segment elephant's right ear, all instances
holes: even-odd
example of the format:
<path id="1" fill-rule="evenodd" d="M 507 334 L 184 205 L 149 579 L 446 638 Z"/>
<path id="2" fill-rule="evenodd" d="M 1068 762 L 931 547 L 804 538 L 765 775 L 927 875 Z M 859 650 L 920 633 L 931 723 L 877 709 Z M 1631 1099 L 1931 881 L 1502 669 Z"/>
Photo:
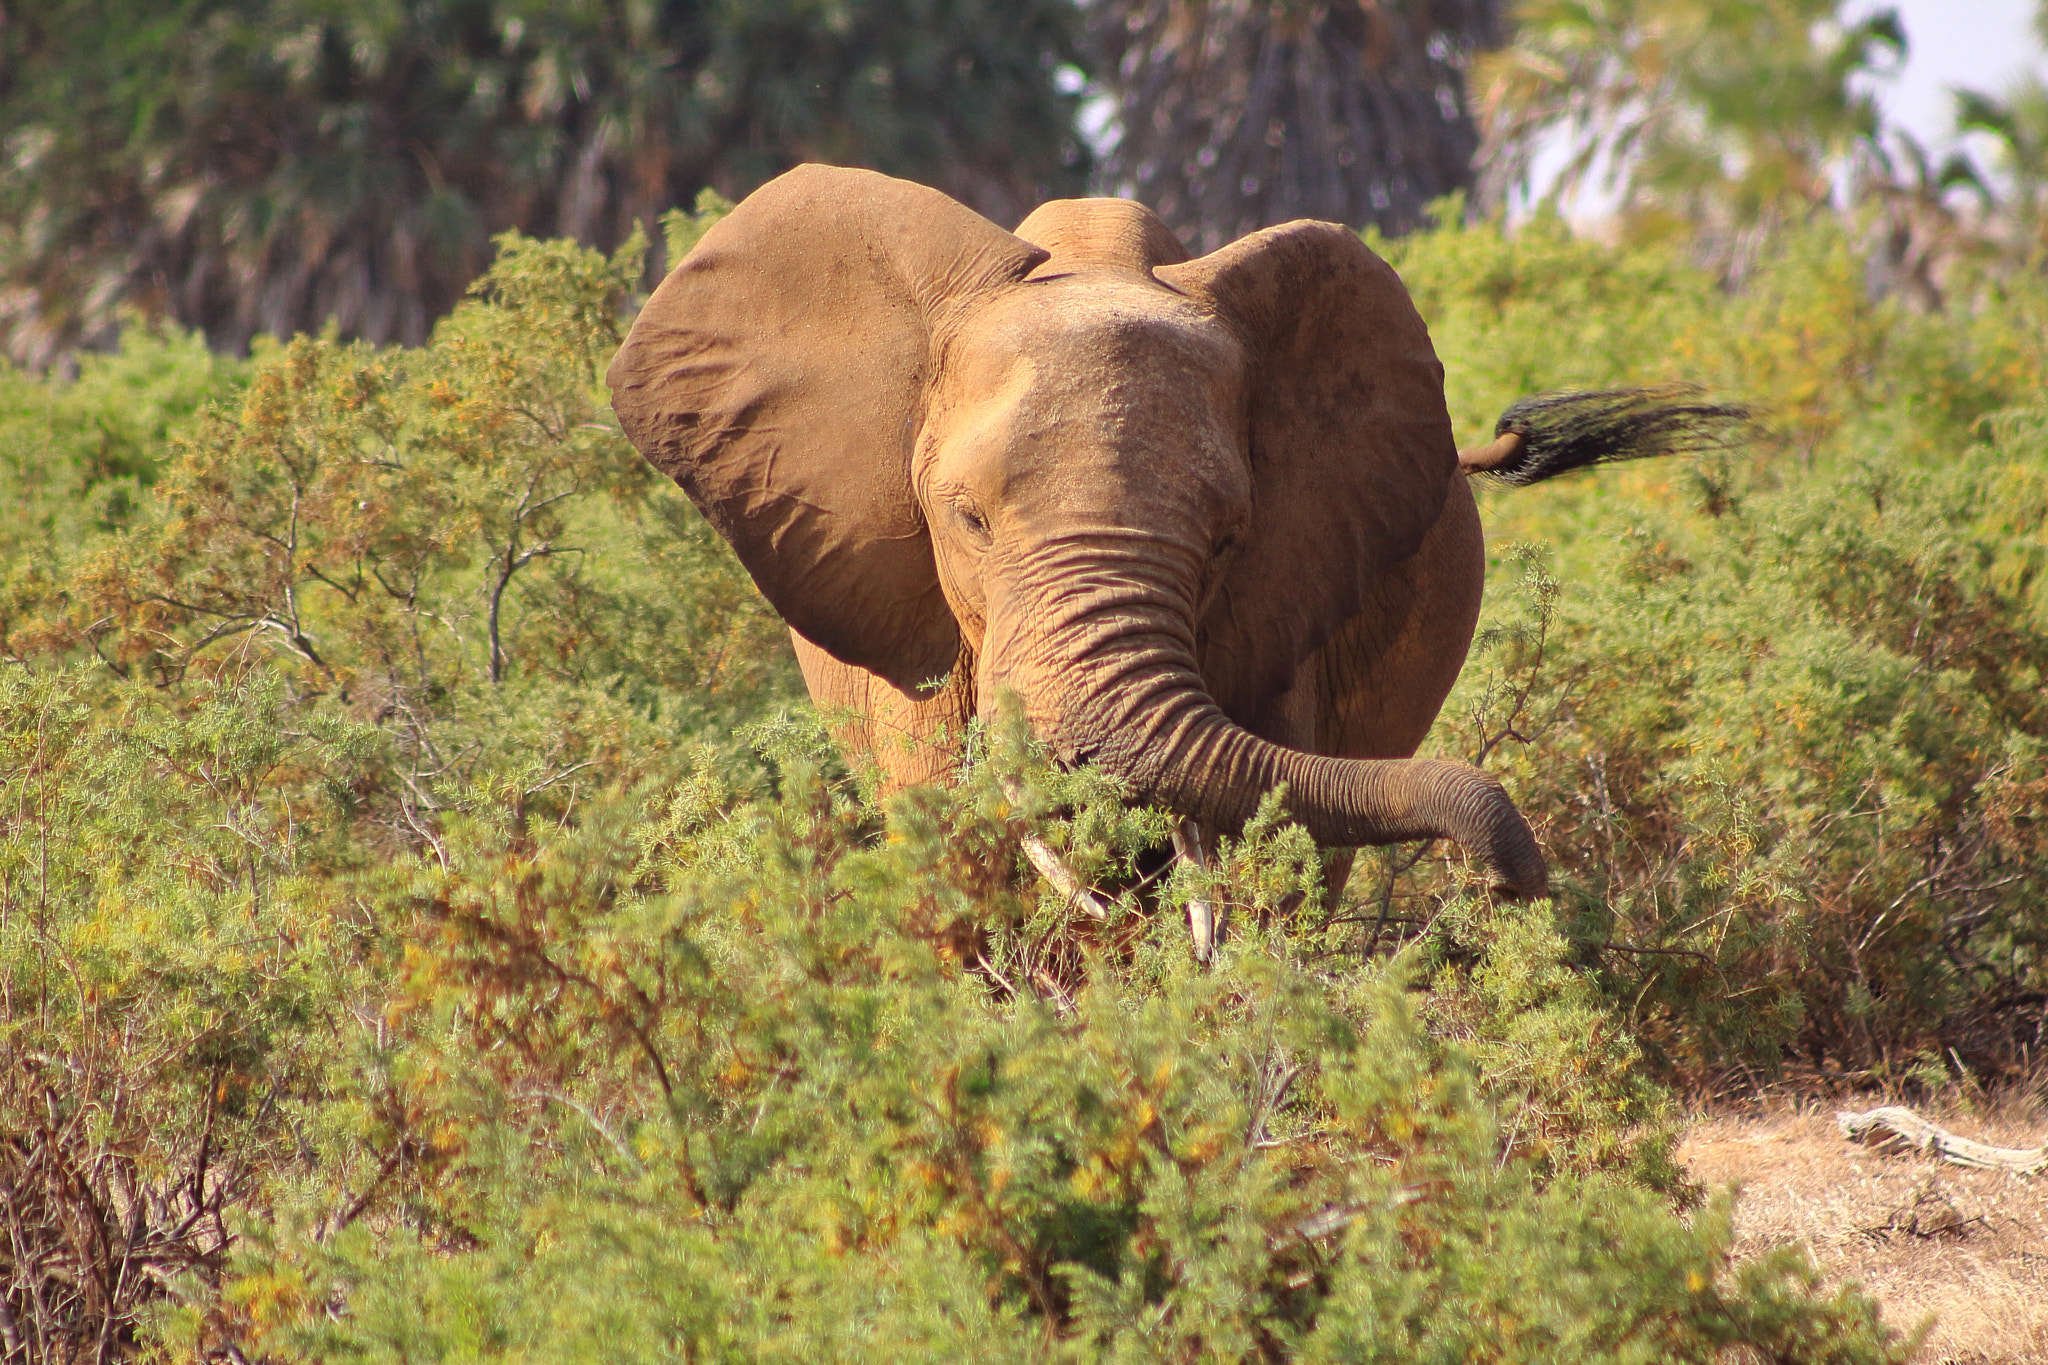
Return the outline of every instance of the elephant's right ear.
<path id="1" fill-rule="evenodd" d="M 961 648 L 958 628 L 940 588 L 929 534 L 911 487 L 910 462 L 934 359 L 934 333 L 950 313 L 1026 275 L 1046 254 L 937 191 L 867 171 L 804 165 L 761 188 L 710 230 L 651 297 L 607 373 L 614 405 L 626 434 L 649 462 L 676 481 L 728 541 L 768 600 L 793 628 L 834 656 L 911 691 L 951 669 Z"/>

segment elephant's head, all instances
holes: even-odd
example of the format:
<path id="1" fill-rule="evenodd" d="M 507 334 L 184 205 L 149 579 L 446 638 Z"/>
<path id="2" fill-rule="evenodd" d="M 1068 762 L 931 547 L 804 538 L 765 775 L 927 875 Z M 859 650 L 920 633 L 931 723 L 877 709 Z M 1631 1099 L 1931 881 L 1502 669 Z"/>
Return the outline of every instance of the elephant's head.
<path id="1" fill-rule="evenodd" d="M 1290 807 L 1320 841 L 1339 846 L 1445 834 L 1481 855 L 1510 887 L 1540 890 L 1543 863 L 1520 818 L 1494 780 L 1462 764 L 1326 759 L 1272 743 L 1242 727 L 1290 689 L 1297 666 L 1359 609 L 1377 576 L 1415 551 L 1454 485 L 1458 458 L 1428 333 L 1392 270 L 1344 228 L 1304 222 L 1264 231 L 1196 261 L 1148 211 L 1123 201 L 1061 201 L 1008 233 L 937 192 L 868 172 L 807 166 L 766 185 L 708 233 L 651 298 L 607 376 L 626 432 L 647 458 L 690 493 L 792 628 L 829 653 L 911 692 L 968 667 L 984 708 L 1004 688 L 1021 696 L 1035 730 L 1067 761 L 1092 760 L 1128 778 L 1138 794 L 1227 831 L 1241 826 L 1271 785 L 1288 782 Z"/>

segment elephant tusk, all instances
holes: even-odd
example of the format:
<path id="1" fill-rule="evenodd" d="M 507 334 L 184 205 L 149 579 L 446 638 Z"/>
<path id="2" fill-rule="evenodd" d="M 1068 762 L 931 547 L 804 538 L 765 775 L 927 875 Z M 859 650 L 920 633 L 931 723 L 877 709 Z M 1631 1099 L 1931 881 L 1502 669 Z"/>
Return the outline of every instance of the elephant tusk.
<path id="1" fill-rule="evenodd" d="M 1097 894 L 1084 884 L 1078 876 L 1037 833 L 1028 833 L 1019 840 L 1028 860 L 1041 876 L 1074 907 L 1096 920 L 1105 920 L 1108 916 L 1108 906 Z"/>
<path id="2" fill-rule="evenodd" d="M 1070 907 L 1077 908 L 1094 920 L 1107 920 L 1109 913 L 1109 905 L 1083 881 L 1036 831 L 1028 831 L 1020 836 L 1020 844 L 1028 860 L 1041 877 L 1065 899 Z M 1019 806 L 1024 805 L 1024 792 L 1018 784 L 1005 781 L 1002 787 L 1012 803 Z"/>
<path id="3" fill-rule="evenodd" d="M 1195 958 L 1205 964 L 1210 961 L 1220 936 L 1213 906 L 1206 898 L 1196 897 L 1189 900 L 1187 907 Z M 1199 823 L 1184 817 L 1175 828 L 1172 838 L 1176 853 L 1198 871 L 1207 872 L 1209 865 Z"/>

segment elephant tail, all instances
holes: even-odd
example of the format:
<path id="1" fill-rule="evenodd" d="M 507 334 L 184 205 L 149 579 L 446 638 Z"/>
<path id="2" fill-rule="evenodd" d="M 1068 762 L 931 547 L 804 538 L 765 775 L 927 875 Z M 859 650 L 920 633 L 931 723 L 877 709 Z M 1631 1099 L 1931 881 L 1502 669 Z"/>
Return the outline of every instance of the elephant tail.
<path id="1" fill-rule="evenodd" d="M 1592 465 L 1670 455 L 1728 449 L 1738 445 L 1751 429 L 1752 413 L 1740 405 L 1706 401 L 1696 385 L 1674 384 L 1660 386 L 1543 394 L 1516 401 L 1499 418 L 1493 443 L 1460 452 L 1459 465 L 1466 473 L 1484 475 L 1509 486 L 1521 487 Z"/>

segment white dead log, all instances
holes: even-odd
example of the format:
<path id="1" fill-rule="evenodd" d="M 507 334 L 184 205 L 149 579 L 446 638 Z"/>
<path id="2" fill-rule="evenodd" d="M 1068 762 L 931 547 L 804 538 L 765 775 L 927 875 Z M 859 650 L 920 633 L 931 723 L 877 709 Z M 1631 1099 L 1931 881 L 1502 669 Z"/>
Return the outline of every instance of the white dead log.
<path id="1" fill-rule="evenodd" d="M 2048 1145 L 2029 1149 L 1998 1148 L 1953 1135 L 1923 1118 L 1907 1107 L 1885 1106 L 1861 1113 L 1839 1111 L 1835 1117 L 1846 1140 L 1869 1143 L 1884 1151 L 1902 1148 L 1964 1167 L 2006 1171 L 2021 1175 L 2036 1175 L 2048 1170 Z"/>

